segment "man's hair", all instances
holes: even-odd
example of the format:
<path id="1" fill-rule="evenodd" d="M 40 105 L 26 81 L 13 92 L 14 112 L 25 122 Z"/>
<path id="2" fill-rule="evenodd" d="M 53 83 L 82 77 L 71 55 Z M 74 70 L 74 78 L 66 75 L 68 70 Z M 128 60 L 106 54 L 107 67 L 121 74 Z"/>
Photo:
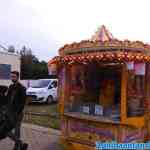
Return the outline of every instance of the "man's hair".
<path id="1" fill-rule="evenodd" d="M 19 79 L 19 72 L 17 71 L 12 71 L 11 74 L 15 74 Z"/>

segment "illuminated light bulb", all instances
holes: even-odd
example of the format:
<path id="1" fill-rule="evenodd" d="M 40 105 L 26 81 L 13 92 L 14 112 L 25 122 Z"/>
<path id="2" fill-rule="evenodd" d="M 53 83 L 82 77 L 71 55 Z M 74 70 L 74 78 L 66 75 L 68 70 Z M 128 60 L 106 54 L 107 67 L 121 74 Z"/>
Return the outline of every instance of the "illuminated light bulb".
<path id="1" fill-rule="evenodd" d="M 137 56 L 136 54 L 136 58 L 139 58 L 138 54 Z"/>
<path id="2" fill-rule="evenodd" d="M 145 58 L 143 57 L 145 56 L 141 56 L 141 59 Z"/>
<path id="3" fill-rule="evenodd" d="M 123 53 L 122 55 L 121 53 L 120 58 L 122 58 L 123 60 L 124 56 Z"/>
<path id="4" fill-rule="evenodd" d="M 148 56 L 145 56 L 146 61 L 148 61 Z"/>
<path id="5" fill-rule="evenodd" d="M 83 59 L 86 57 L 82 56 L 80 57 Z"/>
<path id="6" fill-rule="evenodd" d="M 111 54 L 107 54 L 109 55 L 106 57 L 111 58 Z"/>
<path id="7" fill-rule="evenodd" d="M 125 55 L 128 55 L 128 52 L 124 52 Z"/>
<path id="8" fill-rule="evenodd" d="M 132 60 L 134 57 L 134 55 L 131 55 Z"/>
<path id="9" fill-rule="evenodd" d="M 117 54 L 118 59 L 121 55 L 122 54 Z"/>
<path id="10" fill-rule="evenodd" d="M 88 62 L 83 62 L 84 65 L 88 64 L 86 63 Z"/>
<path id="11" fill-rule="evenodd" d="M 91 57 L 88 56 L 85 58 L 89 59 Z"/>
<path id="12" fill-rule="evenodd" d="M 104 57 L 103 53 L 101 56 L 100 54 L 100 58 L 103 58 Z"/>
<path id="13" fill-rule="evenodd" d="M 119 57 L 117 57 L 117 60 L 120 61 L 122 59 Z"/>
<path id="14" fill-rule="evenodd" d="M 94 58 L 93 54 L 92 56 L 91 54 L 90 58 Z"/>
<path id="15" fill-rule="evenodd" d="M 70 57 L 67 59 L 70 61 L 73 59 Z"/>
<path id="16" fill-rule="evenodd" d="M 111 53 L 111 57 L 114 57 L 116 55 L 112 54 Z"/>
<path id="17" fill-rule="evenodd" d="M 122 57 L 125 58 L 125 54 L 122 54 Z"/>
<path id="18" fill-rule="evenodd" d="M 81 61 L 81 57 L 77 57 L 77 60 L 80 61 Z"/>
<path id="19" fill-rule="evenodd" d="M 127 58 L 130 58 L 130 55 L 128 53 Z"/>
<path id="20" fill-rule="evenodd" d="M 72 63 L 72 61 L 68 62 L 69 65 L 73 64 Z"/>
<path id="21" fill-rule="evenodd" d="M 123 59 L 127 57 L 126 56 L 125 54 L 121 54 L 121 56 Z"/>

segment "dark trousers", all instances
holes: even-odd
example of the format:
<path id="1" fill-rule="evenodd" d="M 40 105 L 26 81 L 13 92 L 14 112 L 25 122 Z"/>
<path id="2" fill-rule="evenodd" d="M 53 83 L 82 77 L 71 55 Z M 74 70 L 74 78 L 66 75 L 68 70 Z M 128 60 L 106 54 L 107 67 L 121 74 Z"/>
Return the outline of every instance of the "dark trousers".
<path id="1" fill-rule="evenodd" d="M 9 134 L 8 132 L 8 137 L 16 143 L 14 144 L 21 144 L 22 142 L 20 138 L 21 138 L 21 125 L 23 117 L 23 113 L 20 113 L 18 117 L 18 119 L 15 127 Z"/>

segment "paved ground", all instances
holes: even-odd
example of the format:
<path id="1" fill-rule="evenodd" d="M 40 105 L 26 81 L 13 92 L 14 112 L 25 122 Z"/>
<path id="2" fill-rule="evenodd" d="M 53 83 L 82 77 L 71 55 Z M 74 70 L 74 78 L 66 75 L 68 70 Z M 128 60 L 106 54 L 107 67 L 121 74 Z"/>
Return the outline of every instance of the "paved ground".
<path id="1" fill-rule="evenodd" d="M 37 126 L 29 124 L 23 124 L 22 127 L 22 139 L 28 143 L 29 143 L 29 147 L 28 150 L 63 150 L 63 146 L 59 143 L 60 133 L 59 131 L 51 129 L 49 129 Z M 7 138 L 0 141 L 0 150 L 12 150 L 13 146 L 13 142 L 8 138 Z"/>

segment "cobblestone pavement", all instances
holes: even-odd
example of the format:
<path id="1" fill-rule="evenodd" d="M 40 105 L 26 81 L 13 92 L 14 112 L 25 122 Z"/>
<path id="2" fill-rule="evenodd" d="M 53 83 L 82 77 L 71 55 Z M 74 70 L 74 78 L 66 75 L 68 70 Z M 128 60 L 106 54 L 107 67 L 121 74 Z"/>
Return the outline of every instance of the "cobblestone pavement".
<path id="1" fill-rule="evenodd" d="M 29 144 L 29 146 L 28 150 L 63 150 L 63 146 L 59 143 L 60 133 L 59 131 L 51 129 L 49 129 L 37 126 L 29 124 L 23 124 L 22 127 L 22 139 Z M 12 150 L 13 148 L 13 141 L 12 141 L 8 138 L 7 138 L 0 141 L 0 150 Z"/>

